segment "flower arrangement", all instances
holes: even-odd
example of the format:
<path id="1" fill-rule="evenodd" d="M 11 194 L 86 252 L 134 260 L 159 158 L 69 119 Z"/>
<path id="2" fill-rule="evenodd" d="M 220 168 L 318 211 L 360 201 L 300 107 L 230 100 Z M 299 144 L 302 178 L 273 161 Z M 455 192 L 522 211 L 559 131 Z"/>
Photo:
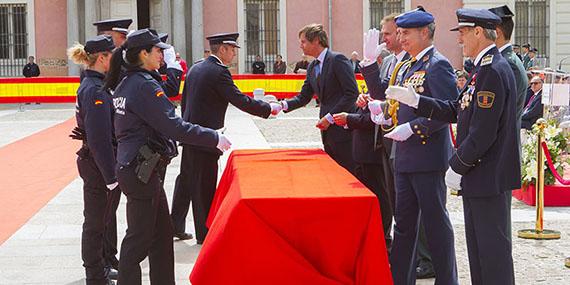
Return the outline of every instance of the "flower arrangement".
<path id="1" fill-rule="evenodd" d="M 550 152 L 554 166 L 561 175 L 564 173 L 564 165 L 570 163 L 570 158 L 565 158 L 561 155 L 567 151 L 567 137 L 561 128 L 557 127 L 556 120 L 547 120 L 546 126 L 544 130 L 544 139 Z M 534 184 L 536 179 L 537 159 L 536 161 L 537 141 L 537 135 L 539 131 L 537 125 L 534 125 L 531 131 L 526 130 L 527 140 L 522 146 L 522 156 L 521 173 L 523 188 L 525 188 L 530 184 Z M 551 185 L 555 183 L 555 178 L 547 165 L 545 160 L 543 168 L 545 169 L 544 180 L 544 185 Z"/>

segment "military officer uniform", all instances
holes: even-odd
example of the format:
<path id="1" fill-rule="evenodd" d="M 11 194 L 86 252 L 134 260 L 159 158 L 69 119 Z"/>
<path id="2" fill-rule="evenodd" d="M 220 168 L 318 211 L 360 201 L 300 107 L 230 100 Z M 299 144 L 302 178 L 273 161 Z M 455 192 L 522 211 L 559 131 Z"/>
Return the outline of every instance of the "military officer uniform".
<path id="1" fill-rule="evenodd" d="M 168 210 L 168 205 L 160 175 L 161 169 L 165 168 L 175 145 L 173 139 L 186 143 L 207 147 L 215 147 L 220 139 L 218 134 L 213 130 L 188 123 L 176 115 L 174 106 L 166 97 L 160 83 L 160 75 L 155 71 L 151 71 L 137 67 L 132 67 L 115 90 L 113 97 L 115 109 L 115 120 L 114 124 L 118 141 L 116 174 L 122 190 L 127 197 L 127 232 L 121 246 L 121 253 L 119 268 L 119 284 L 141 284 L 141 271 L 140 264 L 148 255 L 150 264 L 150 284 L 174 284 L 174 257 L 172 239 L 172 226 Z M 164 49 L 171 47 L 162 42 L 147 29 L 134 31 L 127 39 L 128 48 L 154 46 Z"/>
<path id="2" fill-rule="evenodd" d="M 211 55 L 203 61 L 192 66 L 188 72 L 183 92 L 183 98 L 185 105 L 183 115 L 184 120 L 214 129 L 223 129 L 226 111 L 229 103 L 250 114 L 265 118 L 269 117 L 271 110 L 270 104 L 259 100 L 255 100 L 242 93 L 236 86 L 228 69 L 217 56 Z M 201 244 L 204 240 L 208 231 L 205 225 L 215 193 L 218 173 L 218 162 L 221 152 L 213 146 L 200 146 L 195 144 L 182 142 L 183 148 L 181 167 L 181 175 L 174 193 L 172 211 L 171 215 L 176 233 L 183 233 L 185 229 L 185 221 L 188 209 L 191 198 L 197 242 Z M 218 34 L 207 37 L 211 45 L 220 44 L 226 44 L 238 47 L 237 43 L 238 33 Z"/>
<path id="3" fill-rule="evenodd" d="M 114 258 L 114 253 L 107 257 L 106 253 L 113 252 L 106 247 L 113 246 L 105 241 L 107 215 L 106 211 L 110 206 L 109 191 L 117 192 L 117 179 L 115 173 L 115 155 L 113 121 L 113 107 L 111 95 L 101 89 L 105 75 L 94 70 L 88 69 L 84 71 L 85 76 L 77 92 L 76 116 L 77 126 L 85 131 L 82 148 L 77 152 L 78 156 L 77 163 L 79 173 L 84 182 L 83 190 L 84 210 L 84 217 L 81 252 L 86 272 L 86 284 L 106 284 L 105 259 Z M 111 52 L 114 48 L 112 40 L 109 36 L 98 36 L 85 43 L 84 49 L 89 54 L 94 54 L 102 52 Z"/>
<path id="4" fill-rule="evenodd" d="M 396 151 L 395 158 L 395 172 L 396 196 L 394 242 L 392 247 L 391 264 L 395 284 L 414 284 L 416 277 L 416 253 L 418 230 L 420 219 L 424 226 L 436 276 L 436 284 L 458 284 L 454 244 L 453 229 L 446 208 L 447 189 L 445 183 L 445 175 L 452 150 L 447 122 L 418 117 L 411 107 L 400 104 L 397 116 L 399 127 L 409 127 L 413 133 L 407 140 L 395 142 Z M 457 97 L 457 91 L 454 72 L 449 61 L 432 46 L 429 46 L 414 57 L 398 66 L 390 79 L 394 85 L 410 86 L 422 95 L 451 101 Z M 396 17 L 396 25 L 401 28 L 422 28 L 434 22 L 433 16 L 422 9 L 416 9 Z M 386 83 L 376 90 L 384 92 L 387 87 Z"/>
<path id="5" fill-rule="evenodd" d="M 464 207 L 466 234 L 472 284 L 497 284 L 505 285 L 514 284 L 514 276 L 511 241 L 507 236 L 509 232 L 510 208 L 506 207 L 507 192 L 520 187 L 520 162 L 518 149 L 512 146 L 516 144 L 516 112 L 517 90 L 513 73 L 508 63 L 501 55 L 493 43 L 482 51 L 475 60 L 475 68 L 459 99 L 446 101 L 424 96 L 419 97 L 417 113 L 434 120 L 442 120 L 450 122 L 457 122 L 457 149 L 450 161 L 451 168 L 462 176 L 461 184 Z M 461 26 L 479 26 L 492 30 L 502 20 L 488 10 L 470 9 L 458 9 L 457 14 Z"/>

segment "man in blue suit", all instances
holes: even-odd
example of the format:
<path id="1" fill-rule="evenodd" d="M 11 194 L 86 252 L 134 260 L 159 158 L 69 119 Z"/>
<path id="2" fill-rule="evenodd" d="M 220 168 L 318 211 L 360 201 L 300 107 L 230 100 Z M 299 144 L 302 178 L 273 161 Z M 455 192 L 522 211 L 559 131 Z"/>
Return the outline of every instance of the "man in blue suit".
<path id="1" fill-rule="evenodd" d="M 542 79 L 538 76 L 534 76 L 530 82 L 530 86 L 529 90 L 530 96 L 529 100 L 524 109 L 522 115 L 522 128 L 530 130 L 536 121 L 543 116 L 543 112 L 544 106 L 542 103 L 542 91 L 543 83 Z"/>
<path id="2" fill-rule="evenodd" d="M 494 43 L 496 36 L 495 28 L 502 20 L 487 9 L 458 9 L 457 14 L 459 25 L 455 30 L 459 30 L 459 43 L 463 45 L 463 55 L 474 59 L 475 68 L 459 100 L 446 100 L 420 95 L 412 89 L 391 86 L 386 92 L 387 98 L 396 100 L 414 108 L 416 113 L 427 118 L 457 123 L 457 149 L 450 161 L 451 168 L 462 176 L 461 184 L 464 209 L 465 228 L 472 285 L 514 285 L 514 275 L 511 240 L 508 236 L 510 224 L 510 210 L 507 206 L 508 192 L 520 187 L 520 163 L 519 152 L 516 146 L 516 110 L 517 92 L 514 75 L 508 63 L 501 55 Z"/>
<path id="3" fill-rule="evenodd" d="M 392 272 L 395 284 L 415 284 L 416 276 L 416 254 L 419 219 L 424 225 L 429 249 L 431 253 L 437 284 L 458 284 L 453 229 L 445 206 L 447 194 L 445 175 L 452 150 L 447 123 L 440 121 L 418 117 L 412 108 L 401 104 L 397 113 L 398 126 L 384 136 L 395 141 L 396 152 L 395 157 L 395 174 L 396 196 L 394 240 L 391 257 Z M 397 66 L 391 76 L 390 81 L 393 85 L 406 86 L 425 96 L 446 100 L 454 100 L 458 95 L 453 68 L 447 59 L 437 51 L 433 45 L 435 25 L 433 16 L 421 8 L 399 15 L 396 20 L 403 49 L 410 55 L 410 59 Z M 384 99 L 388 83 L 369 86 L 372 97 Z M 387 123 L 382 120 L 376 122 L 382 124 Z"/>
<path id="4" fill-rule="evenodd" d="M 355 102 L 358 95 L 358 90 L 353 70 L 350 61 L 342 54 L 332 51 L 328 47 L 328 35 L 321 24 L 311 24 L 306 26 L 299 31 L 300 46 L 304 53 L 315 58 L 308 66 L 306 78 L 299 94 L 293 98 L 281 102 L 284 111 L 288 112 L 307 105 L 315 94 L 319 98 L 320 104 L 319 120 L 315 126 L 320 129 L 324 150 L 341 166 L 353 173 L 356 167 L 352 154 L 352 136 L 351 131 L 335 124 L 333 114 L 344 112 L 353 113 L 356 109 Z"/>

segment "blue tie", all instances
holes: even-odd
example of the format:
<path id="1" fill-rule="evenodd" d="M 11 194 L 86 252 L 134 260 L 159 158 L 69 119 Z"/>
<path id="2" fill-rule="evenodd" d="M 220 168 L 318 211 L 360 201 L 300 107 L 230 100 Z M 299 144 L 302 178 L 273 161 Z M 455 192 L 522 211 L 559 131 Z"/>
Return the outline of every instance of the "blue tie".
<path id="1" fill-rule="evenodd" d="M 321 70 L 320 61 L 317 59 L 315 59 L 316 63 L 315 64 L 315 78 L 318 78 L 320 74 Z"/>

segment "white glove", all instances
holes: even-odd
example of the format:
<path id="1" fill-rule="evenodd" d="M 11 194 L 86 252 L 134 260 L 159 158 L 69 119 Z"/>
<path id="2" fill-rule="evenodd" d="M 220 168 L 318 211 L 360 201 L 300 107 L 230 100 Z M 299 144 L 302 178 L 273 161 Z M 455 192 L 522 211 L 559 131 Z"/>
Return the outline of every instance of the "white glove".
<path id="1" fill-rule="evenodd" d="M 364 34 L 363 41 L 363 60 L 360 64 L 362 68 L 370 65 L 377 62 L 376 60 L 383 50 L 385 50 L 386 45 L 387 44 L 383 43 L 379 45 L 378 43 L 380 39 L 380 33 L 377 29 L 373 28 L 368 31 L 368 32 Z"/>
<path id="2" fill-rule="evenodd" d="M 410 84 L 407 88 L 398 86 L 391 86 L 387 88 L 386 92 L 386 98 L 398 101 L 404 104 L 417 109 L 419 103 L 420 95 L 415 92 Z"/>
<path id="3" fill-rule="evenodd" d="M 170 47 L 170 48 L 164 50 L 163 52 L 164 58 L 164 60 L 167 66 L 167 68 L 172 68 L 176 69 L 180 71 L 184 71 L 183 70 L 179 62 L 176 61 L 176 57 L 174 47 Z"/>
<path id="4" fill-rule="evenodd" d="M 118 182 L 115 182 L 111 184 L 107 184 L 106 186 L 108 189 L 108 191 L 112 191 L 116 189 L 118 186 Z"/>
<path id="5" fill-rule="evenodd" d="M 277 116 L 275 115 L 277 115 L 281 112 L 283 108 L 282 105 L 276 102 L 270 102 L 271 110 L 271 115 Z"/>
<path id="6" fill-rule="evenodd" d="M 383 136 L 390 139 L 391 139 L 395 141 L 404 141 L 406 140 L 413 135 L 413 132 L 411 127 L 409 123 L 406 123 L 402 125 L 399 125 L 393 130 L 385 135 Z"/>
<path id="7" fill-rule="evenodd" d="M 371 114 L 375 115 L 375 116 L 383 113 L 381 106 L 381 102 L 382 103 L 380 100 L 375 100 L 368 102 L 368 107 L 371 113 Z"/>
<path id="8" fill-rule="evenodd" d="M 231 143 L 229 139 L 223 134 L 219 132 L 218 135 L 218 142 L 216 147 L 221 151 L 224 152 L 230 149 L 232 144 Z"/>

